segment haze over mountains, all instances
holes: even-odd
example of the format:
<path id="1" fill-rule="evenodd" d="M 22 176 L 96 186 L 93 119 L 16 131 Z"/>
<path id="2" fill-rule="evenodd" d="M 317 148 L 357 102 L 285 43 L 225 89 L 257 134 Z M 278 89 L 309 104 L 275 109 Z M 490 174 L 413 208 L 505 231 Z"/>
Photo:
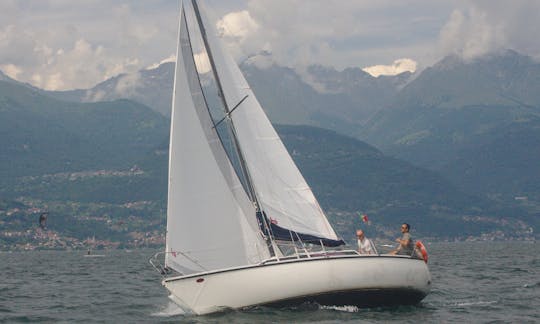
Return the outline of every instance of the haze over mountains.
<path id="1" fill-rule="evenodd" d="M 454 57 L 449 57 L 423 72 L 394 98 L 392 103 L 373 116 L 358 136 L 393 155 L 444 174 L 457 185 L 471 192 L 498 195 L 511 199 L 517 196 L 525 196 L 538 200 L 538 190 L 531 183 L 537 183 L 540 178 L 539 130 L 540 100 L 540 64 L 513 51 L 508 51 L 500 55 L 490 55 L 466 63 Z"/>
<path id="2" fill-rule="evenodd" d="M 315 65 L 301 72 L 278 66 L 260 68 L 255 64 L 244 63 L 241 68 L 273 123 L 291 125 L 277 127 L 283 140 L 340 232 L 344 235 L 358 224 L 356 212 L 368 212 L 382 226 L 372 231 L 385 232 L 390 225 L 404 221 L 414 222 L 419 232 L 425 235 L 449 238 L 507 231 L 507 236 L 535 235 L 540 205 L 540 64 L 511 50 L 467 61 L 452 56 L 414 76 L 409 73 L 375 78 L 361 70 L 352 68 L 341 71 Z M 0 73 L 0 153 L 2 176 L 0 192 L 10 202 L 22 196 L 42 201 L 76 201 L 89 210 L 88 204 L 105 203 L 121 206 L 131 201 L 146 200 L 157 201 L 161 209 L 166 195 L 166 154 L 173 75 L 173 63 L 166 63 L 155 69 L 115 77 L 87 90 L 48 92 L 20 84 Z M 105 177 L 87 175 L 64 181 L 60 174 L 106 169 L 126 172 L 135 166 L 135 173 L 111 173 Z M 149 213 L 163 220 L 163 210 Z M 110 235 L 118 234 L 105 226 L 102 230 Z M 326 128 L 330 131 L 295 124 Z"/>
<path id="3" fill-rule="evenodd" d="M 408 72 L 395 76 L 383 76 L 376 78 L 356 67 L 340 71 L 320 66 L 311 66 L 300 74 L 292 69 L 274 65 L 263 69 L 254 64 L 244 63 L 241 68 L 273 123 L 311 125 L 329 129 L 366 141 L 389 154 L 427 168 L 445 173 L 465 190 L 476 193 L 498 193 L 493 187 L 498 187 L 511 196 L 538 195 L 529 189 L 522 189 L 508 178 L 519 177 L 540 181 L 540 163 L 536 163 L 539 157 L 533 144 L 538 135 L 538 118 L 540 111 L 540 64 L 514 51 L 508 51 L 467 61 L 455 56 L 449 56 L 414 77 Z M 138 75 L 125 75 L 111 79 L 85 91 L 56 93 L 66 98 L 87 101 L 92 98 L 107 99 L 128 98 L 145 104 L 166 116 L 170 113 L 170 102 L 173 74 L 173 63 L 167 63 L 154 70 L 141 71 Z M 505 159 L 523 162 L 517 175 L 514 162 L 505 171 Z M 491 152 L 485 161 L 480 162 L 476 152 Z M 495 153 L 502 142 L 506 148 L 506 152 Z M 491 174 L 498 180 L 489 179 Z"/>

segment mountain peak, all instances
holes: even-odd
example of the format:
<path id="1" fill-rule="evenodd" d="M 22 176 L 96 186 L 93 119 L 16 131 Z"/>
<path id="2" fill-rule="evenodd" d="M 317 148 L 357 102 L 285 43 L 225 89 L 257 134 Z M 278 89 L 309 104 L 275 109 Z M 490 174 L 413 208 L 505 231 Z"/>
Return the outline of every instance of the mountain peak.
<path id="1" fill-rule="evenodd" d="M 457 67 L 458 66 L 465 64 L 465 62 L 463 58 L 456 54 L 452 54 L 445 57 L 434 65 L 433 65 L 432 69 L 442 71 L 451 70 Z"/>
<path id="2" fill-rule="evenodd" d="M 2 71 L 0 69 L 0 81 L 5 81 L 20 84 L 24 84 L 20 82 L 19 82 L 14 79 L 10 77 Z"/>
<path id="3" fill-rule="evenodd" d="M 499 66 L 517 66 L 535 64 L 531 57 L 519 53 L 511 49 L 507 49 L 502 51 L 493 52 L 471 59 L 466 59 L 456 54 L 452 54 L 445 57 L 434 65 L 433 64 L 433 69 L 443 71 L 451 70 L 461 66 L 477 64 Z"/>

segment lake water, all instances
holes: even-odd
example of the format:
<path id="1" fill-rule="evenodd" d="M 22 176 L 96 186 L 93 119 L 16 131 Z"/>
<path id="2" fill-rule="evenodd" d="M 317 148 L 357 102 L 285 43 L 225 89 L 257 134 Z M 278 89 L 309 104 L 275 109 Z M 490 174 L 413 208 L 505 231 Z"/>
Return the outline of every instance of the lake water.
<path id="1" fill-rule="evenodd" d="M 65 322 L 146 323 L 177 322 L 200 323 L 315 322 L 319 323 L 394 322 L 404 323 L 431 322 L 540 322 L 540 244 L 519 242 L 476 243 L 434 243 L 427 246 L 430 257 L 429 267 L 433 278 L 432 292 L 417 306 L 366 309 L 321 307 L 314 305 L 292 309 L 280 309 L 261 307 L 243 311 L 234 311 L 206 316 L 187 316 L 168 299 L 166 289 L 160 285 L 160 275 L 146 262 L 155 252 L 154 250 L 114 251 L 96 251 L 104 257 L 84 257 L 85 251 L 66 251 L 0 252 L 0 322 Z"/>

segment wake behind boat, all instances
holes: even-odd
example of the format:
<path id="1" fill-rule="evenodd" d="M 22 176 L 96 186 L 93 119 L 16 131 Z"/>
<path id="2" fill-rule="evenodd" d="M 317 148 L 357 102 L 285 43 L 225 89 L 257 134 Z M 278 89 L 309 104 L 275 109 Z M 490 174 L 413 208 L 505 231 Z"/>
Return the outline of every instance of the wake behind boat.
<path id="1" fill-rule="evenodd" d="M 106 255 L 100 254 L 85 254 L 84 257 L 94 258 L 99 257 L 103 257 Z"/>
<path id="2" fill-rule="evenodd" d="M 380 255 L 360 255 L 357 251 L 344 248 L 345 242 L 337 236 L 312 192 L 281 141 L 233 59 L 224 51 L 216 32 L 202 15 L 196 0 L 192 0 L 191 5 L 183 3 L 181 8 L 171 122 L 166 249 L 164 267 L 150 260 L 167 277 L 161 282 L 171 293 L 170 297 L 185 310 L 197 314 L 205 314 L 231 308 L 238 309 L 258 305 L 287 305 L 310 301 L 325 305 L 375 306 L 418 303 L 429 293 L 431 281 L 429 270 L 423 260 L 406 256 Z M 193 57 L 208 57 L 221 106 L 220 114 L 210 106 Z M 200 54 L 196 48 L 198 38 L 202 44 Z"/>

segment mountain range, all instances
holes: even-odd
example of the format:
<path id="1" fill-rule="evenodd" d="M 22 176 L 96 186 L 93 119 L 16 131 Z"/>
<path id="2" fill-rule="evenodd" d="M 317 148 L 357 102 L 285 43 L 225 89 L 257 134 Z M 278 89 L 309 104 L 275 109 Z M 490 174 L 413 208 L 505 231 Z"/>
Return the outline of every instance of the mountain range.
<path id="1" fill-rule="evenodd" d="M 301 72 L 278 66 L 262 68 L 245 61 L 241 68 L 272 121 L 278 125 L 278 132 L 338 230 L 345 237 L 358 223 L 358 212 L 369 213 L 376 221 L 372 231 L 385 236 L 395 223 L 410 221 L 422 235 L 448 239 L 494 233 L 515 237 L 532 234 L 538 225 L 540 209 L 540 166 L 540 122 L 538 114 L 540 105 L 540 65 L 529 58 L 511 51 L 467 61 L 451 56 L 416 75 L 406 73 L 396 76 L 375 78 L 357 68 L 338 71 L 328 67 L 312 66 Z M 163 207 L 166 196 L 168 128 L 172 87 L 173 63 L 166 63 L 155 69 L 142 71 L 133 75 L 121 75 L 99 84 L 91 89 L 57 92 L 44 91 L 12 80 L 0 73 L 0 179 L 1 206 L 20 206 L 20 196 L 36 204 L 62 206 L 62 201 L 77 204 L 77 209 L 62 212 L 65 220 L 58 228 L 82 236 L 90 234 L 71 213 L 110 213 L 103 211 L 114 207 L 118 215 L 133 213 L 121 207 L 136 201 L 150 201 L 152 208 L 139 217 L 158 217 L 154 226 L 163 226 Z M 101 225 L 103 233 L 118 235 L 105 225 Z"/>
<path id="2" fill-rule="evenodd" d="M 434 66 L 423 71 L 415 80 L 404 87 L 394 98 L 392 103 L 377 112 L 358 136 L 389 154 L 441 173 L 455 184 L 468 192 L 500 197 L 509 200 L 524 196 L 536 201 L 540 198 L 537 184 L 540 179 L 539 129 L 540 103 L 540 64 L 513 51 L 508 51 L 498 55 L 490 55 L 470 61 L 464 61 L 456 57 L 448 57 Z"/>
<path id="3" fill-rule="evenodd" d="M 120 169 L 130 167 L 142 152 L 150 151 L 167 135 L 168 119 L 155 113 L 142 104 L 127 100 L 119 100 L 112 102 L 90 103 L 77 103 L 57 100 L 44 95 L 32 88 L 5 81 L 0 81 L 0 136 L 1 140 L 0 151 L 0 183 L 15 179 L 22 176 L 30 176 L 61 172 L 87 170 L 97 166 L 108 169 Z"/>
<path id="4" fill-rule="evenodd" d="M 330 129 L 359 139 L 377 147 L 387 154 L 440 173 L 463 190 L 474 194 L 500 196 L 507 200 L 523 195 L 540 202 L 540 191 L 530 184 L 540 181 L 540 163 L 536 163 L 540 157 L 534 143 L 538 136 L 538 117 L 540 113 L 540 64 L 529 57 L 509 50 L 469 60 L 454 56 L 446 57 L 436 64 L 414 75 L 408 72 L 393 76 L 374 77 L 358 68 L 349 68 L 342 71 L 320 66 L 311 66 L 299 72 L 289 68 L 272 65 L 263 69 L 247 60 L 240 66 L 271 120 L 278 124 L 309 125 Z M 49 94 L 65 99 L 87 101 L 91 98 L 104 98 L 109 99 L 128 98 L 145 104 L 167 117 L 170 111 L 173 63 L 167 63 L 153 70 L 146 70 L 134 75 L 122 75 L 99 84 L 92 89 Z M 477 152 L 483 152 L 480 160 Z"/>

